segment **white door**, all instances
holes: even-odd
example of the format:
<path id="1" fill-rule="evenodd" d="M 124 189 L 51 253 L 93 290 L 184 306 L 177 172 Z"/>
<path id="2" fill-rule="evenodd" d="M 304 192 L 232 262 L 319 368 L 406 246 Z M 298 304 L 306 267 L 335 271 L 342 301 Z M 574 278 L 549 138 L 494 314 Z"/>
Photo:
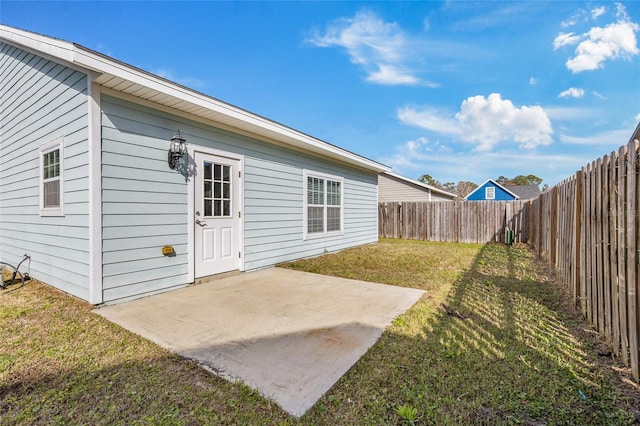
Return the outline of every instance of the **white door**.
<path id="1" fill-rule="evenodd" d="M 201 277 L 239 269 L 240 263 L 240 198 L 239 184 L 240 160 L 233 159 L 197 152 L 195 156 L 196 165 L 195 188 L 194 194 L 195 220 L 194 244 L 195 248 L 195 277 Z"/>

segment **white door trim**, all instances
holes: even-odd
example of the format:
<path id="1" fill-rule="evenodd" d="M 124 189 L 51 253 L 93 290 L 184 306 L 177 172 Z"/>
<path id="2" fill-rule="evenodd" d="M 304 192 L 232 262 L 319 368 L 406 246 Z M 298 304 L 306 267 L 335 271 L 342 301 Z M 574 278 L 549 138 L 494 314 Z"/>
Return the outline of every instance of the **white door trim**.
<path id="1" fill-rule="evenodd" d="M 195 153 L 197 152 L 231 159 L 239 161 L 241 174 L 238 181 L 239 187 L 239 208 L 241 215 L 239 222 L 239 248 L 240 252 L 239 267 L 239 271 L 245 271 L 244 230 L 244 179 L 245 175 L 244 170 L 244 155 L 229 152 L 203 146 L 188 144 L 187 146 L 188 160 L 190 164 L 195 164 Z M 187 244 L 188 250 L 188 278 L 189 282 L 195 282 L 195 217 L 194 213 L 195 209 L 195 176 L 189 176 L 190 181 L 188 185 L 188 194 L 187 211 L 188 240 Z"/>

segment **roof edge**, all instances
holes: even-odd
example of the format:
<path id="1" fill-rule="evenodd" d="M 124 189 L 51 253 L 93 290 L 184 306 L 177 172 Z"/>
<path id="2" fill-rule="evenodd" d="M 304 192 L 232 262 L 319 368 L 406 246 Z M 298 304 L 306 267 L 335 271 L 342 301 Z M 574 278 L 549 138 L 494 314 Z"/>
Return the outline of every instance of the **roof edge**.
<path id="1" fill-rule="evenodd" d="M 483 187 L 488 183 L 491 182 L 498 187 L 502 189 L 509 194 L 515 197 L 515 199 L 520 199 L 520 197 L 516 194 L 509 190 L 504 186 L 500 184 L 493 179 L 488 179 L 480 185 L 466 196 L 463 198 L 466 200 L 473 194 L 479 190 Z"/>
<path id="2" fill-rule="evenodd" d="M 453 198 L 457 198 L 457 195 L 443 190 L 427 184 L 390 172 L 383 172 L 388 175 L 407 182 L 430 190 L 437 193 L 453 197 Z"/>

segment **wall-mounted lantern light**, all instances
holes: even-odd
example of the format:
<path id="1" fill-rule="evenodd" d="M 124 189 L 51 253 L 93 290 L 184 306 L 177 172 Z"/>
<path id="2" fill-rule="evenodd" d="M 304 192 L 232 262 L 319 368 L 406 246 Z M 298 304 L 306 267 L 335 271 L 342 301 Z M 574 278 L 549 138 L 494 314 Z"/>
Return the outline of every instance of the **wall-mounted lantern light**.
<path id="1" fill-rule="evenodd" d="M 176 168 L 177 164 L 186 152 L 186 141 L 180 134 L 179 129 L 177 134 L 171 138 L 170 146 L 168 153 L 168 162 L 170 169 L 174 170 Z"/>

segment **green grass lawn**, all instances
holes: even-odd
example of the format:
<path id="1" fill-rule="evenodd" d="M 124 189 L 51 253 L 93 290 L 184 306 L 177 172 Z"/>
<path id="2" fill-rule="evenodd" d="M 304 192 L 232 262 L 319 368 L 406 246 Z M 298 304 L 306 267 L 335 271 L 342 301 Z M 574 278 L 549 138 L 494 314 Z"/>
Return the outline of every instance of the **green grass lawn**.
<path id="1" fill-rule="evenodd" d="M 610 351 L 582 320 L 556 281 L 525 247 L 488 246 L 383 240 L 376 244 L 285 265 L 290 268 L 427 290 L 427 295 L 405 314 L 397 318 L 375 346 L 300 420 L 294 419 L 244 385 L 229 383 L 92 313 L 91 306 L 38 283 L 30 281 L 24 288 L 0 293 L 0 424 L 417 424 L 640 424 L 640 388 L 630 380 L 630 372 L 611 357 Z"/>

